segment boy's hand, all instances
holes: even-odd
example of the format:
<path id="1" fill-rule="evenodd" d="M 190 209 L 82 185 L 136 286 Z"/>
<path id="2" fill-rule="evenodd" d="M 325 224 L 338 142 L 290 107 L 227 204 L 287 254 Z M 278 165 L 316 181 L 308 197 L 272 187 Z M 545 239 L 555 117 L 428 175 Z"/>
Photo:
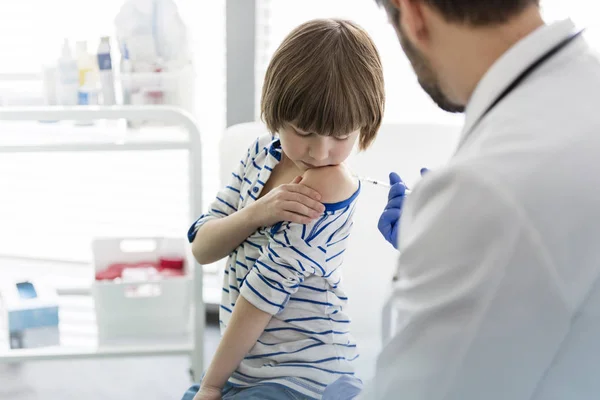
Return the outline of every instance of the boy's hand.
<path id="1" fill-rule="evenodd" d="M 219 388 L 209 386 L 205 385 L 202 385 L 200 389 L 195 396 L 193 400 L 221 400 L 221 389 Z"/>
<path id="2" fill-rule="evenodd" d="M 299 184 L 303 177 L 296 177 L 291 183 L 278 186 L 250 206 L 253 208 L 252 216 L 256 219 L 257 226 L 271 226 L 282 221 L 288 221 L 301 224 L 306 224 L 319 217 L 325 210 L 324 205 L 319 202 L 321 197 L 319 193 L 305 185 Z"/>

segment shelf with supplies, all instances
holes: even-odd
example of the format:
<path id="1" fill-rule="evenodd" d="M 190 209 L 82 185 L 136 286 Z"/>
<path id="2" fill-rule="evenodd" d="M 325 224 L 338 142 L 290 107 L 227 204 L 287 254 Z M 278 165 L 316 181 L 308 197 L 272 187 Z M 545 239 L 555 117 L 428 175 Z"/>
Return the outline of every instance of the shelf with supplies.
<path id="1" fill-rule="evenodd" d="M 123 103 L 136 106 L 143 105 L 169 105 L 176 106 L 188 111 L 193 110 L 194 106 L 194 72 L 192 66 L 188 65 L 176 70 L 171 71 L 149 72 L 121 72 L 117 77 L 120 84 L 123 95 Z"/>
<path id="2" fill-rule="evenodd" d="M 196 124 L 190 114 L 180 108 L 170 106 L 147 105 L 143 106 L 96 106 L 4 108 L 0 110 L 0 126 L 10 125 L 12 129 L 4 129 L 0 135 L 0 152 L 9 153 L 76 152 L 97 151 L 157 151 L 178 149 L 187 151 L 187 161 L 189 181 L 189 221 L 202 213 L 202 157 L 201 136 Z M 205 305 L 203 289 L 203 270 L 191 257 L 184 277 L 173 278 L 173 282 L 184 285 L 190 289 L 187 295 L 180 298 L 187 303 L 184 308 L 191 310 L 190 328 L 188 332 L 168 340 L 156 340 L 150 337 L 108 342 L 94 340 L 83 343 L 66 342 L 56 346 L 38 348 L 18 349 L 0 348 L 0 363 L 11 363 L 38 360 L 180 354 L 189 355 L 191 359 L 191 369 L 195 378 L 199 378 L 203 370 L 203 341 L 205 326 Z M 175 129 L 106 129 L 105 121 L 138 121 L 154 120 L 179 128 Z M 96 316 L 93 296 L 59 293 L 59 304 L 68 303 L 74 298 L 90 303 L 88 314 Z M 27 125 L 44 123 L 43 134 L 30 132 Z M 87 127 L 85 131 L 75 125 L 80 121 L 103 121 Z M 86 326 L 96 332 L 101 331 L 94 316 Z"/>

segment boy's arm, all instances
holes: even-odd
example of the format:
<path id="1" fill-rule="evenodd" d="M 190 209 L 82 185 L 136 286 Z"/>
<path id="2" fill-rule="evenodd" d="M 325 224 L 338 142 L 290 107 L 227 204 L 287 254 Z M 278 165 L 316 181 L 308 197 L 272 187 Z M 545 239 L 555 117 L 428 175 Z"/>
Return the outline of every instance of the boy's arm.
<path id="1" fill-rule="evenodd" d="M 220 391 L 246 355 L 255 344 L 269 322 L 272 316 L 271 314 L 264 312 L 255 307 L 242 296 L 240 296 L 237 301 L 230 320 L 213 359 L 202 382 L 202 390 L 218 389 Z"/>
<path id="2" fill-rule="evenodd" d="M 259 147 L 256 142 L 248 151 L 247 158 L 241 160 L 237 171 L 232 174 L 232 179 L 229 185 L 220 192 L 207 213 L 201 216 L 190 228 L 188 232 L 188 238 L 192 246 L 192 252 L 197 261 L 201 264 L 208 264 L 227 256 L 258 229 L 263 226 L 270 226 L 279 221 L 287 220 L 302 223 L 307 223 L 318 217 L 324 208 L 319 201 L 321 197 L 318 192 L 305 185 L 298 184 L 299 178 L 289 184 L 280 186 L 246 207 L 240 208 L 242 197 L 243 179 L 245 175 L 246 166 L 253 161 L 257 154 Z M 252 154 L 251 149 L 257 149 Z"/>
<path id="3" fill-rule="evenodd" d="M 201 216 L 193 223 L 188 232 L 188 239 L 192 246 L 192 252 L 197 261 L 201 264 L 208 264 L 218 260 L 228 255 L 241 243 L 257 229 L 248 211 L 238 210 L 241 198 L 241 190 L 246 167 L 252 156 L 251 149 L 257 147 L 258 140 L 248 149 L 247 155 L 241 159 L 236 170 L 232 171 L 230 183 L 218 193 L 215 200 L 211 203 L 207 212 Z"/>
<path id="4" fill-rule="evenodd" d="M 195 233 L 195 238 L 191 239 L 192 243 L 192 252 L 200 264 L 207 264 L 218 260 L 228 255 L 257 230 L 263 226 L 269 226 L 285 219 L 301 221 L 307 223 L 319 216 L 320 210 L 324 210 L 324 206 L 316 200 L 320 197 L 319 193 L 307 186 L 298 184 L 299 177 L 290 184 L 279 186 L 260 199 L 244 208 L 237 210 L 225 217 L 214 219 L 203 224 Z"/>
<path id="5" fill-rule="evenodd" d="M 327 262 L 325 255 L 316 245 L 309 244 L 305 239 L 319 222 L 326 223 L 335 218 L 325 216 L 319 221 L 305 225 L 289 223 L 281 225 L 278 232 L 271 237 L 267 248 L 258 259 L 240 288 L 241 293 L 233 309 L 233 313 L 213 359 L 202 382 L 201 393 L 218 393 L 256 343 L 274 314 L 281 311 L 307 275 L 314 274 L 324 275 Z M 340 219 L 325 230 L 325 236 L 329 236 L 344 220 Z M 204 398 L 200 393 L 197 398 Z"/>
<path id="6" fill-rule="evenodd" d="M 252 207 L 247 207 L 233 213 L 229 216 L 208 221 L 199 228 L 192 243 L 192 251 L 197 261 L 201 264 L 209 264 L 229 255 L 245 240 L 255 232 L 260 226 L 255 217 L 256 213 L 252 213 Z"/>
<path id="7" fill-rule="evenodd" d="M 315 190 L 321 194 L 323 203 L 335 203 L 343 201 L 351 197 L 357 189 L 357 182 L 350 171 L 342 164 L 339 165 L 310 169 L 304 173 L 301 183 Z"/>

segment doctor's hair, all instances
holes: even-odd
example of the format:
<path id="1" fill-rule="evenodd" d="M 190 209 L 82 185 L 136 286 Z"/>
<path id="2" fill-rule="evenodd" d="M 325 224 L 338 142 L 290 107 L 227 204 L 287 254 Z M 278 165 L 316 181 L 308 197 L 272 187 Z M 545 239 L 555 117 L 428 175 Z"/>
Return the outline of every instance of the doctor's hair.
<path id="1" fill-rule="evenodd" d="M 482 26 L 500 24 L 504 23 L 530 6 L 534 5 L 539 7 L 540 0 L 418 0 L 434 8 L 442 14 L 446 20 L 450 22 L 461 23 L 473 26 Z M 400 10 L 395 7 L 390 0 L 376 0 L 377 4 L 384 7 L 389 15 L 394 18 L 394 25 L 399 17 Z"/>
<path id="2" fill-rule="evenodd" d="M 375 138 L 380 127 L 384 111 L 385 96 L 382 66 L 379 54 L 375 45 L 367 32 L 354 22 L 340 19 L 317 19 L 306 22 L 294 29 L 283 41 L 275 52 L 267 68 L 262 91 L 261 106 L 261 117 L 271 133 L 277 133 L 285 124 L 290 123 L 303 131 L 316 133 L 325 136 L 343 136 L 360 129 L 359 148 L 364 151 Z"/>

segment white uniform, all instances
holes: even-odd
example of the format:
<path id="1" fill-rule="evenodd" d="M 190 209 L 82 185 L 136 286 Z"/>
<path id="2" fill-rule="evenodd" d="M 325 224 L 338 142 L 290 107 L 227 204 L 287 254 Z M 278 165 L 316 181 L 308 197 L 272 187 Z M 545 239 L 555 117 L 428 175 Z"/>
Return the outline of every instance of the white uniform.
<path id="1" fill-rule="evenodd" d="M 472 129 L 473 125 L 505 88 L 529 65 L 576 30 L 569 20 L 539 28 L 504 54 L 481 79 L 467 107 L 465 128 L 457 152 L 446 167 L 426 175 L 409 196 L 402 218 L 398 271 L 400 279 L 394 286 L 392 298 L 396 323 L 395 334 L 379 356 L 377 375 L 364 399 L 441 400 L 565 400 L 600 399 L 600 61 L 580 36 L 538 67 Z"/>

